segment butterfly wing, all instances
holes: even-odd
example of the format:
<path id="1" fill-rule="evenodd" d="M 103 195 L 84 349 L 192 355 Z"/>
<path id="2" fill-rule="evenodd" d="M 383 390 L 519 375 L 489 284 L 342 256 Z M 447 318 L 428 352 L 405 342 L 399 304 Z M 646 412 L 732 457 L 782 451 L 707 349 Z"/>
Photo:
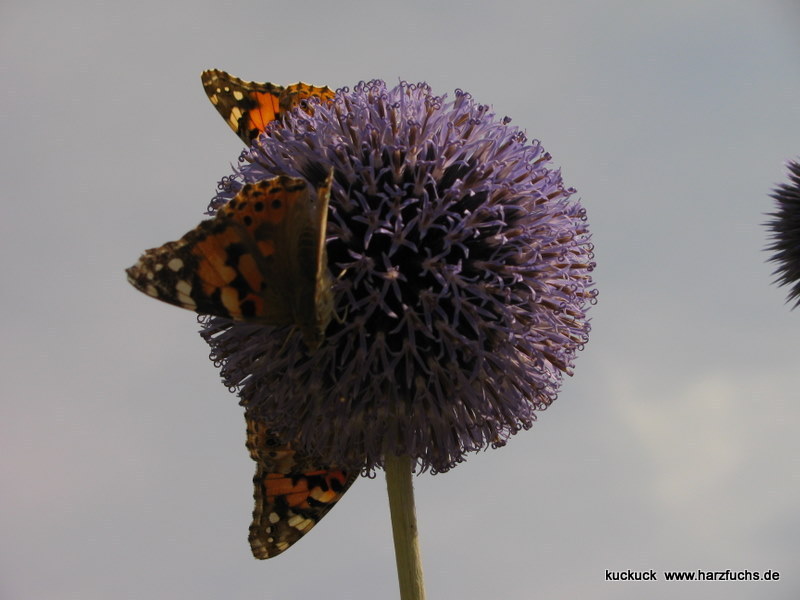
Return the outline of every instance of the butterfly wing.
<path id="1" fill-rule="evenodd" d="M 333 171 L 331 170 L 324 181 L 318 186 L 315 206 L 311 209 L 313 221 L 291 235 L 296 242 L 296 248 L 291 253 L 298 258 L 298 265 L 295 272 L 303 275 L 303 280 L 295 282 L 293 287 L 298 292 L 295 300 L 296 312 L 296 323 L 300 328 L 307 346 L 315 350 L 321 342 L 333 314 L 332 278 L 329 271 L 326 249 L 327 216 L 332 183 Z"/>
<path id="2" fill-rule="evenodd" d="M 272 325 L 289 325 L 297 322 L 297 296 L 303 294 L 304 280 L 313 281 L 317 269 L 308 274 L 299 273 L 296 236 L 298 231 L 315 231 L 317 227 L 308 187 L 304 179 L 281 176 L 246 185 L 228 204 L 221 208 L 215 218 L 204 221 L 177 241 L 146 251 L 135 265 L 127 270 L 129 282 L 144 293 L 171 304 L 206 314 Z"/>
<path id="3" fill-rule="evenodd" d="M 251 457 L 256 463 L 256 472 L 253 479 L 255 503 L 249 537 L 252 553 L 258 559 L 271 558 L 284 551 L 297 541 L 328 513 L 352 484 L 357 475 L 319 464 L 295 451 L 290 444 L 283 441 L 261 420 L 247 417 L 247 446 Z"/>
<path id="4" fill-rule="evenodd" d="M 315 86 L 302 82 L 298 82 L 286 86 L 280 97 L 279 102 L 280 112 L 286 112 L 300 105 L 306 111 L 311 112 L 311 108 L 305 101 L 309 98 L 313 97 L 317 98 L 322 102 L 332 101 L 335 96 L 335 91 L 327 86 Z"/>
<path id="5" fill-rule="evenodd" d="M 201 75 L 202 83 L 209 99 L 231 128 L 249 146 L 252 142 L 280 112 L 280 96 L 284 88 L 275 84 L 245 81 L 218 70 L 206 70 Z"/>
<path id="6" fill-rule="evenodd" d="M 278 118 L 280 114 L 299 105 L 308 98 L 314 96 L 326 101 L 334 98 L 335 92 L 326 86 L 320 87 L 299 82 L 285 87 L 266 82 L 262 83 L 242 80 L 223 71 L 214 69 L 205 71 L 200 75 L 203 85 L 209 99 L 234 132 L 249 146 L 258 135 L 263 132 L 269 123 Z"/>

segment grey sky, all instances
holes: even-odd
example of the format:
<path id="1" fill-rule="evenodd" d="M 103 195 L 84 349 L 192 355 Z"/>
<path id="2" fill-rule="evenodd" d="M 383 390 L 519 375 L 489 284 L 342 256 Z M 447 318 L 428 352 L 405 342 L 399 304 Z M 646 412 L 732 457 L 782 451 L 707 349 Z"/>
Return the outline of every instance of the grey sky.
<path id="1" fill-rule="evenodd" d="M 425 80 L 440 94 L 462 87 L 541 141 L 587 208 L 596 246 L 599 304 L 592 309 L 593 336 L 556 403 L 504 449 L 478 454 L 448 474 L 416 478 L 424 564 L 429 598 L 750 599 L 791 599 L 800 595 L 800 455 L 797 351 L 800 315 L 784 305 L 785 291 L 772 287 L 763 226 L 771 188 L 786 177 L 784 162 L 800 154 L 800 7 L 790 1 L 562 2 L 145 2 L 5 2 L 0 8 L 0 165 L 5 215 L 0 222 L 3 334 L 0 387 L 0 597 L 5 600 L 291 598 L 350 600 L 398 597 L 383 479 L 361 480 L 311 534 L 279 559 L 255 562 L 247 545 L 253 465 L 246 453 L 241 408 L 220 382 L 192 314 L 149 300 L 128 285 L 123 274 L 144 249 L 174 239 L 195 225 L 241 147 L 205 97 L 198 74 L 214 66 L 246 79 L 350 86 L 365 78 Z M 671 570 L 779 570 L 780 582 L 666 583 L 660 571 Z M 606 583 L 604 570 L 658 570 L 659 583 Z"/>

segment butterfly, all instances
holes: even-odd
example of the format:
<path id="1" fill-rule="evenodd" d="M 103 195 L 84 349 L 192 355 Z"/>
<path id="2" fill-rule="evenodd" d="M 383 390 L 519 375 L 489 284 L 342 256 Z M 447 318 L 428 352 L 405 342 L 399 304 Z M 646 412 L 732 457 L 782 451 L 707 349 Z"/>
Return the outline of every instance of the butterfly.
<path id="1" fill-rule="evenodd" d="M 299 539 L 330 511 L 355 480 L 358 474 L 320 465 L 324 461 L 313 459 L 306 454 L 296 451 L 272 431 L 265 422 L 247 416 L 247 446 L 251 457 L 256 463 L 256 472 L 253 479 L 255 504 L 249 538 L 252 554 L 259 559 L 270 558 L 284 551 Z"/>
<path id="2" fill-rule="evenodd" d="M 245 185 L 228 204 L 221 207 L 214 218 L 205 220 L 178 240 L 146 251 L 135 265 L 127 270 L 129 283 L 149 296 L 195 312 L 246 322 L 298 328 L 309 351 L 318 349 L 333 314 L 332 278 L 328 269 L 325 239 L 332 173 L 314 191 L 304 179 L 281 176 Z M 249 539 L 253 555 L 260 559 L 272 558 L 290 547 L 327 513 L 352 484 L 359 473 L 346 472 L 294 448 L 257 415 L 246 413 L 247 447 L 257 467 L 253 480 L 255 505 Z M 333 96 L 332 90 L 299 84 L 283 87 L 242 81 L 219 71 L 205 71 L 202 78 L 208 94 L 228 123 L 247 144 L 287 107 L 296 106 L 304 93 Z"/>
<path id="3" fill-rule="evenodd" d="M 319 87 L 300 82 L 286 86 L 267 83 L 244 81 L 217 69 L 204 71 L 201 76 L 202 83 L 209 99 L 234 132 L 249 146 L 270 122 L 278 118 L 283 113 L 299 106 L 311 110 L 305 101 L 311 97 L 318 97 L 322 102 L 334 99 L 335 91 L 326 86 Z"/>
<path id="4" fill-rule="evenodd" d="M 331 181 L 330 175 L 317 191 L 316 202 L 312 199 L 305 179 L 281 176 L 244 185 L 229 203 L 221 207 L 215 217 L 204 221 L 180 239 L 146 251 L 135 265 L 127 270 L 129 282 L 145 294 L 174 305 L 200 313 L 260 324 L 277 326 L 294 325 L 299 329 L 309 349 L 318 349 L 333 313 L 332 278 L 328 269 L 325 236 Z"/>

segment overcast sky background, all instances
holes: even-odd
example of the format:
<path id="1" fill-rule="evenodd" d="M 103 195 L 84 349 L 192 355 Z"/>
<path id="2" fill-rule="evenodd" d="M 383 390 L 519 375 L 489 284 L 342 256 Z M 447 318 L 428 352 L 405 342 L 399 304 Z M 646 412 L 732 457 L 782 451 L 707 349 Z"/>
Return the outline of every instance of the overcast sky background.
<path id="1" fill-rule="evenodd" d="M 215 66 L 246 79 L 350 86 L 363 79 L 427 81 L 438 94 L 464 88 L 543 142 L 588 211 L 598 265 L 592 337 L 555 404 L 504 449 L 477 454 L 448 474 L 415 479 L 428 598 L 453 600 L 560 598 L 622 599 L 794 599 L 800 595 L 800 372 L 797 349 L 800 311 L 790 312 L 765 260 L 765 213 L 773 209 L 769 191 L 786 177 L 784 162 L 800 154 L 800 6 L 791 1 L 427 2 L 26 2 L 5 0 L 0 7 L 0 178 L 2 188 L 0 313 L 4 321 L 0 366 L 0 596 L 3 600 L 214 599 L 224 598 L 366 600 L 398 597 L 384 480 L 361 479 L 312 533 L 284 555 L 264 563 L 252 559 L 246 537 L 252 509 L 252 464 L 244 447 L 244 423 L 236 399 L 221 384 L 192 314 L 152 301 L 128 286 L 123 272 L 145 249 L 176 238 L 198 223 L 220 177 L 228 174 L 242 147 L 205 97 L 198 74 Z M 662 570 L 779 570 L 779 582 L 666 583 Z M 659 583 L 606 583 L 605 569 L 657 570 Z"/>

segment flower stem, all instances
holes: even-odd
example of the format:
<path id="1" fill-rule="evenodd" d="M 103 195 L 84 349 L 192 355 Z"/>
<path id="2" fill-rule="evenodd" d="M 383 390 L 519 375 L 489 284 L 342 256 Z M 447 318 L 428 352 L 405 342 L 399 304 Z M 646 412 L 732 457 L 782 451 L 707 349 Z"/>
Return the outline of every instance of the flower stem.
<path id="1" fill-rule="evenodd" d="M 422 567 L 419 548 L 412 479 L 411 460 L 409 456 L 390 456 L 386 457 L 385 468 L 397 567 L 401 600 L 425 600 L 425 595 Z"/>

